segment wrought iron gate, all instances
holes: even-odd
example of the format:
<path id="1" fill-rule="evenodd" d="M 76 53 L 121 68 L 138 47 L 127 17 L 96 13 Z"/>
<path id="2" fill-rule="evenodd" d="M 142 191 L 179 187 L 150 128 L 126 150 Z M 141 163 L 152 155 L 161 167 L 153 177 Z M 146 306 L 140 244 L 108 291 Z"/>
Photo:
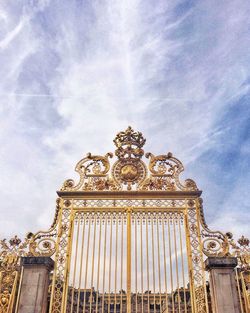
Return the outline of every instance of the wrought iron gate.
<path id="1" fill-rule="evenodd" d="M 204 221 L 201 194 L 194 181 L 188 179 L 181 183 L 179 177 L 184 168 L 181 162 L 170 154 L 155 156 L 151 153 L 144 154 L 149 160 L 147 165 L 142 159 L 144 152 L 142 148 L 145 142 L 141 133 L 133 131 L 130 127 L 126 131 L 118 133 L 114 141 L 116 148 L 115 153 L 117 160 L 111 164 L 109 159 L 113 157 L 112 152 L 100 157 L 89 154 L 75 166 L 80 178 L 77 184 L 71 179 L 66 180 L 58 194 L 57 207 L 54 222 L 48 231 L 28 234 L 23 244 L 17 238 L 8 246 L 4 240 L 0 242 L 3 249 L 0 255 L 0 273 L 4 272 L 9 277 L 14 277 L 16 287 L 19 262 L 21 256 L 50 256 L 54 258 L 55 264 L 51 286 L 49 313 L 112 313 L 140 313 L 210 313 L 203 257 L 211 255 L 220 257 L 229 254 L 230 246 L 234 248 L 238 257 L 240 249 L 233 241 L 230 234 L 210 231 Z M 0 278 L 0 313 L 13 313 L 14 299 L 19 296 L 9 278 L 4 281 Z M 246 249 L 245 257 L 241 259 L 243 265 L 250 252 Z M 8 266 L 8 273 L 3 269 Z"/>
<path id="2" fill-rule="evenodd" d="M 115 153 L 118 158 L 110 170 L 110 153 L 103 157 L 89 154 L 77 164 L 76 170 L 80 175 L 80 182 L 76 185 L 73 180 L 67 180 L 59 193 L 61 213 L 60 222 L 60 235 L 57 242 L 56 264 L 52 289 L 50 312 L 67 313 L 82 312 L 208 312 L 200 226 L 199 210 L 200 206 L 199 198 L 200 192 L 192 180 L 186 180 L 184 185 L 179 182 L 179 175 L 183 170 L 182 163 L 170 154 L 158 156 L 149 153 L 145 155 L 150 161 L 148 167 L 141 159 L 144 154 L 143 147 L 145 140 L 142 135 L 129 128 L 124 132 L 119 133 L 114 141 L 117 147 Z"/>
<path id="3" fill-rule="evenodd" d="M 199 312 L 207 312 L 206 292 L 204 270 L 202 266 L 202 255 L 199 249 L 200 246 L 195 208 L 189 207 L 185 199 L 175 200 L 165 199 L 149 200 L 131 199 L 129 200 L 66 200 L 67 204 L 71 203 L 71 208 L 65 208 L 66 219 L 61 226 L 62 229 L 67 229 L 68 233 L 61 237 L 58 246 L 63 248 L 68 240 L 68 249 L 58 249 L 57 259 L 54 277 L 51 307 L 51 312 L 150 312 L 196 312 L 195 307 L 199 304 Z M 194 200 L 188 204 L 194 206 Z M 88 208 L 88 202 L 93 205 Z"/>
<path id="4" fill-rule="evenodd" d="M 187 287 L 188 275 L 185 223 L 185 214 L 180 208 L 175 210 L 163 208 L 156 210 L 151 208 L 146 211 L 133 208 L 126 208 L 116 211 L 105 207 L 102 211 L 87 209 L 83 211 L 78 210 L 74 213 L 73 234 L 71 246 L 68 283 L 66 299 L 64 304 L 66 312 L 163 312 L 164 309 L 171 312 L 190 312 L 191 308 L 190 297 L 190 291 Z"/>

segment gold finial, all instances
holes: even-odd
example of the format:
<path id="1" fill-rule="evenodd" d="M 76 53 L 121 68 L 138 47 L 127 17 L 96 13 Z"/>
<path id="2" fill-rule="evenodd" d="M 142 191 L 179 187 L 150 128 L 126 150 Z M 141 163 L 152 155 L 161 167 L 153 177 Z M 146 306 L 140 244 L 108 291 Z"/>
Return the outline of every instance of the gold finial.
<path id="1" fill-rule="evenodd" d="M 120 159 L 139 159 L 144 155 L 144 151 L 142 148 L 146 141 L 141 132 L 137 132 L 133 130 L 131 126 L 130 126 L 124 131 L 122 131 L 117 134 L 114 140 L 114 142 L 117 148 L 115 152 L 116 156 Z"/>

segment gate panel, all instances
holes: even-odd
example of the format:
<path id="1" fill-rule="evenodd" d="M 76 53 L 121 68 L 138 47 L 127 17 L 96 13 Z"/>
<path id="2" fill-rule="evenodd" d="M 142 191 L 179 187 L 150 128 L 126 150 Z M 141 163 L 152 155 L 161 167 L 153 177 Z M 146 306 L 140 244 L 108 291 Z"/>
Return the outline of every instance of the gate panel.
<path id="1" fill-rule="evenodd" d="M 127 312 L 127 264 L 126 260 L 127 256 L 127 233 L 126 229 L 127 221 L 127 212 L 89 212 L 76 212 L 74 219 L 74 227 L 72 243 L 71 263 L 70 268 L 67 303 L 65 312 L 69 313 L 82 312 Z"/>
<path id="2" fill-rule="evenodd" d="M 143 212 L 138 213 L 136 212 L 132 214 L 132 240 L 131 250 L 134 257 L 132 263 L 132 312 L 191 312 L 190 300 L 190 294 L 187 285 L 188 279 L 187 254 L 185 238 L 184 212 L 157 212 L 153 211 L 145 213 Z"/>
<path id="3" fill-rule="evenodd" d="M 182 313 L 191 312 L 190 292 L 187 285 L 188 279 L 188 268 L 186 243 L 185 239 L 186 235 L 184 216 L 184 211 L 168 212 L 170 211 L 148 209 L 147 212 L 134 209 L 119 208 L 119 211 L 112 210 L 92 211 L 94 210 L 75 211 L 72 231 L 70 264 L 67 291 L 67 300 L 61 312 L 71 313 L 102 312 L 152 312 L 156 313 L 161 312 Z"/>

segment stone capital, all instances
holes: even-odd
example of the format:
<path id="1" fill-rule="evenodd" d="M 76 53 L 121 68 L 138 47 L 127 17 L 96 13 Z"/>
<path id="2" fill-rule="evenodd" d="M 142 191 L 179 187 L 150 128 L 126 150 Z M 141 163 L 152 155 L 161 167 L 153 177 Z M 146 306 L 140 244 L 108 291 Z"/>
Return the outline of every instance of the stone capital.
<path id="1" fill-rule="evenodd" d="M 34 267 L 41 266 L 45 267 L 48 271 L 52 271 L 54 267 L 54 261 L 49 257 L 22 257 L 21 260 L 21 266 L 26 267 L 32 266 Z"/>
<path id="2" fill-rule="evenodd" d="M 237 258 L 233 257 L 208 257 L 205 262 L 205 266 L 206 270 L 210 271 L 212 269 L 225 268 L 229 268 L 233 269 L 237 266 L 238 262 L 237 263 Z"/>

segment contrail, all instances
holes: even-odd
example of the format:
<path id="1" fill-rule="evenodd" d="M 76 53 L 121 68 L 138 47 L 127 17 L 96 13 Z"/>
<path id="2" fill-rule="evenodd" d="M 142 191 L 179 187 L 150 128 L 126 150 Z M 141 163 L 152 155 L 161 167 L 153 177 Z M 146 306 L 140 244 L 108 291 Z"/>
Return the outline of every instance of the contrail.
<path id="1" fill-rule="evenodd" d="M 83 99 L 86 97 L 84 96 L 64 96 L 45 94 L 36 94 L 18 93 L 9 93 L 7 94 L 0 94 L 0 96 L 12 97 L 16 96 L 25 97 L 45 97 L 63 99 Z M 185 101 L 189 101 L 192 99 L 186 98 L 168 97 L 147 97 L 143 97 L 143 100 L 154 100 L 152 101 L 159 100 L 165 100 L 174 101 L 178 100 L 182 101 L 185 100 Z M 117 96 L 117 98 L 121 98 L 121 96 Z M 133 97 L 130 99 L 133 100 Z M 129 100 L 127 96 L 126 99 L 128 99 Z M 95 97 L 94 94 L 93 97 Z M 96 97 L 98 97 L 97 95 Z M 114 96 L 113 98 L 115 98 Z"/>

